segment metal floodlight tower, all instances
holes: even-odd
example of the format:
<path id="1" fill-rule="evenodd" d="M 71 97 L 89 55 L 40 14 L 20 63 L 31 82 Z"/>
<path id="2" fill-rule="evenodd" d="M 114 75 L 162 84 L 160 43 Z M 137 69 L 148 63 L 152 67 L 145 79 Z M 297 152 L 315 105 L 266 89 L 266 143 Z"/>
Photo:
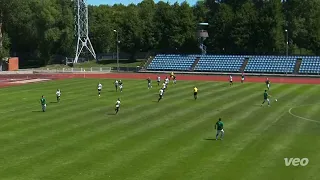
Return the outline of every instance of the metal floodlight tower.
<path id="1" fill-rule="evenodd" d="M 200 46 L 199 46 L 202 52 L 202 54 L 206 54 L 207 49 L 205 45 L 204 44 L 204 40 L 209 37 L 208 32 L 201 27 L 203 26 L 207 26 L 210 24 L 206 23 L 199 23 L 198 26 L 199 26 L 198 35 Z"/>
<path id="2" fill-rule="evenodd" d="M 96 59 L 96 55 L 93 47 L 91 42 L 89 38 L 89 34 L 88 15 L 88 11 L 87 0 L 75 0 L 75 7 L 76 11 L 75 22 L 75 26 L 77 38 L 77 45 L 75 58 L 73 62 L 76 63 L 78 63 L 78 59 L 80 55 L 84 48 L 88 48 L 86 49 L 91 53 L 94 58 L 95 59 Z"/>

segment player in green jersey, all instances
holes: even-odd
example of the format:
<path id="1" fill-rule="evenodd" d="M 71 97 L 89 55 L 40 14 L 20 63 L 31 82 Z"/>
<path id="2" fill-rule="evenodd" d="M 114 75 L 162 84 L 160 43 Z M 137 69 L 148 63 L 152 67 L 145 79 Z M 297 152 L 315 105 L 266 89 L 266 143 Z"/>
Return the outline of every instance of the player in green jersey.
<path id="1" fill-rule="evenodd" d="M 263 97 L 264 95 L 264 100 L 261 105 L 261 106 L 267 101 L 268 102 L 268 106 L 270 106 L 270 102 L 269 97 L 272 97 L 268 94 L 267 90 L 265 90 L 264 94 Z"/>
<path id="2" fill-rule="evenodd" d="M 216 138 L 217 141 L 218 139 L 219 134 L 220 136 L 220 140 L 222 140 L 224 135 L 223 125 L 224 127 L 224 125 L 222 121 L 221 122 L 221 118 L 219 118 L 219 120 L 215 125 L 215 129 L 217 129 Z"/>
<path id="3" fill-rule="evenodd" d="M 42 111 L 45 112 L 46 110 L 46 100 L 44 96 L 42 95 L 41 99 L 40 100 L 42 108 Z"/>

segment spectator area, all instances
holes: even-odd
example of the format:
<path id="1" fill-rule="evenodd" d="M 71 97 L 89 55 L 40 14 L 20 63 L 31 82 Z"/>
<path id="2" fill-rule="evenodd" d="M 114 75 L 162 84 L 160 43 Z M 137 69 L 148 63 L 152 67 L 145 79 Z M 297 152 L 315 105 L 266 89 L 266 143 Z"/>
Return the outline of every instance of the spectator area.
<path id="1" fill-rule="evenodd" d="M 155 57 L 147 67 L 147 70 L 160 71 L 185 71 L 208 72 L 237 72 L 258 73 L 290 73 L 313 74 L 320 74 L 320 57 L 312 56 L 262 56 L 240 55 L 192 55 L 160 54 Z"/>

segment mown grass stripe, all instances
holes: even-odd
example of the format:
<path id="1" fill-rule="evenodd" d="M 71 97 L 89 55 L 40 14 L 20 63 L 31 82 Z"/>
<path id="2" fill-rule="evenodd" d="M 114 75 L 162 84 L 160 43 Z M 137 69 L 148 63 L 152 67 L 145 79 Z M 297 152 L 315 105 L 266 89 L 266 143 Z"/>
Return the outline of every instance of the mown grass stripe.
<path id="1" fill-rule="evenodd" d="M 233 159 L 243 159 L 239 155 L 248 148 L 258 141 L 258 139 L 265 130 L 271 127 L 276 120 L 286 111 L 286 106 L 277 106 L 276 109 L 267 108 L 267 112 L 271 115 L 262 116 L 262 118 L 259 114 L 256 118 L 251 118 L 252 127 L 249 128 L 252 130 L 242 128 L 243 132 L 242 132 L 241 136 L 237 137 L 232 140 L 232 145 L 225 148 L 217 157 L 201 161 L 203 162 L 199 165 L 203 165 L 203 169 L 207 169 L 211 168 L 204 164 L 210 163 L 208 164 L 213 164 L 213 162 L 225 162 L 219 164 L 221 168 L 228 168 L 228 166 L 233 166 Z M 290 86 L 289 89 L 278 94 L 279 99 L 285 99 L 285 97 L 290 97 L 290 95 L 295 94 L 297 89 L 305 89 L 301 84 L 297 86 Z M 203 176 L 205 178 L 209 178 L 213 175 L 209 173 L 204 173 Z M 217 173 L 214 169 L 212 173 Z M 228 177 L 228 174 L 225 174 L 226 178 Z M 215 163 L 216 167 L 219 163 Z M 195 176 L 195 174 L 192 175 Z"/>
<path id="2" fill-rule="evenodd" d="M 297 121 L 295 122 L 286 123 L 286 127 L 283 128 L 282 132 L 284 135 L 279 136 L 280 133 L 278 132 L 280 128 L 276 127 L 271 130 L 267 129 L 263 132 L 274 134 L 265 138 L 266 134 L 264 134 L 265 139 L 264 137 L 251 148 L 258 147 L 263 147 L 266 151 L 262 152 L 263 159 L 257 158 L 253 161 L 249 162 L 251 163 L 246 166 L 250 167 L 257 170 L 244 173 L 246 176 L 246 178 L 254 178 L 262 175 L 271 173 L 271 171 L 264 168 L 274 169 L 272 171 L 273 176 L 281 177 L 281 175 L 276 172 L 282 171 L 285 167 L 283 159 L 290 156 L 287 152 L 287 149 L 293 146 L 296 142 L 297 136 L 301 136 L 301 132 L 305 129 L 310 122 L 304 121 Z M 296 99 L 297 102 L 302 102 L 310 100 L 311 96 L 313 92 L 317 91 L 317 87 L 313 87 L 306 91 L 306 96 L 301 96 Z M 318 111 L 318 107 L 312 107 L 308 113 L 314 114 Z M 291 172 L 289 176 L 296 177 L 302 172 L 293 170 L 300 173 Z M 256 167 L 264 167 L 263 172 Z M 273 143 L 266 143 L 262 140 L 266 140 Z M 287 113 L 286 111 L 286 115 L 290 115 Z"/>
<path id="3" fill-rule="evenodd" d="M 97 139 L 94 137 L 92 137 L 92 139 Z M 212 87 L 208 87 L 208 89 L 210 88 Z M 182 102 L 176 101 L 180 103 Z M 91 141 L 92 143 L 92 140 L 88 140 Z M 165 122 L 160 122 L 163 123 Z M 139 130 L 134 130 L 137 131 Z M 149 128 L 148 126 L 147 128 Z M 142 127 L 141 129 L 143 129 Z M 112 138 L 111 136 L 110 138 Z M 96 130 L 96 132 L 97 132 L 97 131 Z M 86 135 L 87 135 L 87 134 L 86 133 Z M 96 134 L 96 136 L 97 136 L 97 135 Z"/>
<path id="4" fill-rule="evenodd" d="M 236 155 L 236 154 L 250 144 L 256 137 L 257 136 L 252 136 L 252 131 L 243 134 L 237 138 L 233 139 L 232 140 L 232 147 L 229 146 L 222 150 L 219 156 L 205 159 L 199 159 L 198 165 L 200 165 L 199 167 L 201 167 L 204 169 L 198 169 L 198 167 L 194 167 L 192 166 L 195 170 L 193 172 L 189 172 L 188 175 L 190 178 L 194 178 L 198 175 L 192 173 L 194 172 L 198 172 L 203 170 L 208 171 L 206 170 L 213 168 L 208 166 L 209 164 L 212 166 L 219 164 L 221 168 L 225 166 L 223 165 L 228 161 L 232 161 L 232 160 Z M 260 123 L 259 121 L 255 122 L 256 124 L 254 131 L 259 131 L 257 130 L 267 126 L 268 121 L 263 121 L 264 118 L 260 118 Z M 201 177 L 205 179 L 209 177 L 206 177 L 211 175 L 212 174 L 204 172 L 201 176 Z M 278 97 L 284 96 L 288 96 L 288 91 L 284 91 L 284 92 L 278 94 Z M 206 150 L 202 148 L 206 148 L 208 146 L 204 146 L 203 147 L 204 143 L 198 150 L 197 152 L 205 151 Z M 290 87 L 289 92 L 293 92 L 296 88 L 291 88 Z M 226 125 L 226 129 L 230 126 L 228 125 L 230 124 Z M 216 173 L 214 170 L 210 172 Z M 246 134 L 248 138 L 243 138 L 246 137 Z"/>
<path id="5" fill-rule="evenodd" d="M 41 138 L 46 137 L 46 133 L 50 133 L 49 129 L 55 128 L 53 125 L 57 126 L 55 127 L 61 129 L 60 127 L 64 127 L 63 124 L 64 123 L 70 123 L 70 121 L 66 121 L 64 120 L 71 119 L 74 121 L 78 120 L 76 118 L 72 119 L 70 115 L 63 118 L 57 118 L 60 120 L 56 121 L 46 121 L 46 123 L 39 124 L 37 125 L 32 125 L 33 129 L 39 129 L 43 132 L 39 133 L 36 133 L 35 136 L 38 136 L 38 134 L 42 134 Z M 71 115 L 75 117 L 77 116 L 81 116 L 83 117 L 84 115 L 89 116 L 96 113 L 100 111 L 98 108 L 97 110 L 89 111 L 84 111 L 80 113 L 75 114 Z M 137 97 L 131 100 L 134 101 L 138 101 L 138 102 L 144 99 L 150 99 L 151 94 L 147 96 L 135 96 Z M 30 128 L 27 128 L 23 130 L 25 131 L 19 131 L 19 135 L 29 137 L 28 139 L 33 139 L 32 136 L 27 136 L 26 136 L 25 132 L 30 132 Z M 177 89 L 172 91 L 172 92 L 180 97 L 186 96 L 184 94 L 180 95 L 182 94 L 175 93 L 175 91 L 180 91 L 180 89 Z M 93 123 L 93 121 L 88 121 L 86 120 L 84 125 L 88 126 L 88 123 Z M 135 106 L 132 111 L 132 112 L 137 110 L 138 106 Z M 10 132 L 16 135 L 16 133 L 13 133 L 11 129 Z M 20 139 L 21 142 L 21 138 L 19 137 L 14 137 Z M 75 110 L 79 108 L 80 107 L 76 107 Z M 142 105 L 141 108 L 144 108 Z M 131 111 L 127 112 L 130 113 L 131 113 Z M 114 128 L 115 128 L 115 126 L 111 127 Z M 32 133 L 31 135 L 34 133 L 32 131 Z M 79 125 L 76 126 L 79 127 Z"/>
<path id="6" fill-rule="evenodd" d="M 187 142 L 195 142 L 190 144 L 183 146 L 184 147 L 182 151 L 174 151 L 165 155 L 165 158 L 163 157 L 152 166 L 152 170 L 151 171 L 149 167 L 148 173 L 144 172 L 144 171 L 139 174 L 135 176 L 137 177 L 143 177 L 143 179 L 155 179 L 159 178 L 163 174 L 161 173 L 167 172 L 175 166 L 176 166 L 178 161 L 182 159 L 187 158 L 193 152 L 197 150 L 195 149 L 201 148 L 201 144 L 203 144 L 203 133 L 198 134 L 194 134 L 190 132 L 183 132 L 183 133 L 178 136 L 183 137 L 188 137 L 190 138 Z M 205 123 L 208 124 L 208 120 L 209 121 L 211 121 L 212 117 L 217 114 L 218 114 L 222 113 L 218 111 L 213 111 L 202 115 L 198 119 L 195 124 L 193 122 L 188 131 L 192 131 L 194 129 L 199 129 L 194 126 L 200 126 Z M 232 107 L 237 106 L 239 102 L 240 103 L 244 103 L 247 101 L 252 101 L 252 98 L 259 96 L 259 93 L 254 93 L 256 94 L 251 94 L 247 96 L 240 96 L 242 97 L 246 97 L 240 100 L 242 101 L 236 101 L 238 102 L 232 101 L 221 105 L 220 109 L 232 109 Z M 175 139 L 169 140 L 173 143 L 179 139 L 179 138 Z M 242 93 L 235 93 L 235 96 L 239 96 L 239 94 L 242 95 Z M 245 90 L 244 94 L 248 94 Z M 212 121 L 211 123 L 209 122 L 209 124 L 213 125 Z M 161 167 L 165 167 L 165 169 L 161 169 Z M 189 137 L 188 134 L 193 134 Z M 210 127 L 210 131 L 212 131 L 211 129 Z M 203 125 L 206 126 L 208 125 Z"/>
<path id="7" fill-rule="evenodd" d="M 71 101 L 75 99 L 73 98 L 63 98 L 61 103 L 55 105 L 52 107 L 60 107 L 58 112 L 56 113 L 63 114 L 67 114 L 66 111 L 73 112 L 80 111 L 77 109 L 81 109 L 81 107 L 87 106 L 91 104 L 92 103 L 96 103 L 100 102 L 94 107 L 101 107 L 101 101 L 106 100 L 106 102 L 110 104 L 111 102 L 111 101 L 107 99 L 100 98 L 96 95 L 95 97 L 100 101 L 95 101 L 95 99 L 89 99 L 93 97 L 91 96 L 87 96 L 86 91 L 86 89 L 82 89 L 79 93 L 80 96 L 77 97 L 75 101 Z M 16 126 L 15 122 L 18 122 L 16 121 L 8 121 L 8 123 L 3 124 L 0 126 L 0 130 L 5 128 L 6 130 L 10 130 L 11 132 L 10 126 Z M 9 115 L 11 116 L 10 120 L 17 117 L 20 117 L 26 112 L 21 110 L 21 113 L 16 113 L 15 116 Z M 130 101 L 135 101 L 140 100 L 142 99 L 138 99 L 135 97 L 141 97 L 143 96 L 136 96 L 134 97 L 136 98 L 130 98 Z M 133 91 L 134 92 L 130 92 L 126 94 L 130 96 L 131 96 L 137 93 Z M 23 116 L 28 120 L 30 120 L 31 119 L 27 117 L 29 116 Z M 23 122 L 23 119 L 19 119 L 19 123 Z M 51 107 L 51 106 L 49 104 L 48 109 L 49 112 Z M 55 118 L 56 117 L 52 117 L 49 119 L 54 120 Z M 116 99 L 112 100 L 112 104 L 114 103 Z M 63 117 L 68 119 L 68 116 Z M 140 87 L 133 87 L 137 89 Z M 41 111 L 41 115 L 43 115 L 44 117 L 44 115 Z M 77 101 L 77 105 L 73 105 L 76 103 Z M 37 122 L 41 122 L 43 121 L 39 121 Z M 29 121 L 26 122 L 29 123 Z M 41 105 L 36 105 L 39 106 Z"/>
<path id="8" fill-rule="evenodd" d="M 182 97 L 183 96 L 184 96 L 186 95 L 177 94 Z M 182 103 L 179 101 L 177 101 L 177 103 Z M 44 137 L 46 136 L 41 136 Z M 208 88 L 210 88 L 209 86 Z M 87 133 L 86 135 L 88 135 Z M 177 91 L 178 91 L 178 90 L 177 89 Z M 96 130 L 96 132 L 97 132 L 97 131 Z M 85 133 L 84 132 L 84 134 L 85 134 Z"/>

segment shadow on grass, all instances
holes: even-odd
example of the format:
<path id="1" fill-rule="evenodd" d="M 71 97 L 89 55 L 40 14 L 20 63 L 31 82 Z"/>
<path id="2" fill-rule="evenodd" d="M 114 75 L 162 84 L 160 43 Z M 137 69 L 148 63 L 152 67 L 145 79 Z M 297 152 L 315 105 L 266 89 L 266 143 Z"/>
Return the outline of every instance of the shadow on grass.
<path id="1" fill-rule="evenodd" d="M 217 139 L 211 138 L 206 138 L 203 140 L 214 141 Z"/>
<path id="2" fill-rule="evenodd" d="M 116 115 L 115 113 L 108 113 L 107 115 L 111 116 Z"/>
<path id="3" fill-rule="evenodd" d="M 50 102 L 50 104 L 55 103 L 59 103 L 57 102 Z"/>
<path id="4" fill-rule="evenodd" d="M 38 112 L 36 113 L 43 112 L 42 110 L 41 110 L 37 110 L 39 111 L 31 111 L 34 112 Z"/>

